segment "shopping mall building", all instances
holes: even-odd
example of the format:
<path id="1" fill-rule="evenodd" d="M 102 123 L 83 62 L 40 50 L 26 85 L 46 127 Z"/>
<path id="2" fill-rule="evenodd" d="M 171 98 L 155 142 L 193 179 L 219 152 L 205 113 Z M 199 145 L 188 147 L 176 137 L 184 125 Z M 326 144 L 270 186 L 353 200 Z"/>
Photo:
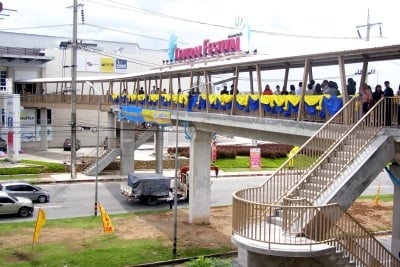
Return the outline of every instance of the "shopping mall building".
<path id="1" fill-rule="evenodd" d="M 14 33 L 0 31 L 1 44 L 0 49 L 0 95 L 4 100 L 0 102 L 2 113 L 0 135 L 3 139 L 7 139 L 7 134 L 10 130 L 11 121 L 7 121 L 10 110 L 7 111 L 7 95 L 14 94 L 69 94 L 71 90 L 70 83 L 62 88 L 54 88 L 38 92 L 35 84 L 24 84 L 23 88 L 15 85 L 15 81 L 49 78 L 71 78 L 72 53 L 71 38 L 61 37 Z M 142 48 L 136 43 L 125 43 L 110 41 L 88 40 L 82 40 L 78 38 L 77 61 L 77 77 L 117 76 L 122 74 L 146 71 L 162 64 L 163 59 L 167 58 L 167 50 L 154 50 Z M 61 108 L 47 108 L 47 133 L 48 147 L 62 147 L 64 140 L 71 135 L 71 109 Z M 19 132 L 22 150 L 29 147 L 39 147 L 40 137 L 40 118 L 43 113 L 39 109 L 20 106 L 20 127 L 12 130 Z M 78 130 L 80 129 L 93 129 L 98 114 L 97 110 L 80 110 L 76 111 L 78 126 L 77 138 L 81 141 L 82 146 L 95 146 L 97 141 L 96 134 L 92 131 Z M 101 112 L 100 123 L 108 121 L 107 113 Z M 101 140 L 107 135 L 107 131 L 100 131 Z M 78 86 L 76 95 L 80 94 Z M 102 125 L 100 129 L 107 127 L 107 125 Z"/>

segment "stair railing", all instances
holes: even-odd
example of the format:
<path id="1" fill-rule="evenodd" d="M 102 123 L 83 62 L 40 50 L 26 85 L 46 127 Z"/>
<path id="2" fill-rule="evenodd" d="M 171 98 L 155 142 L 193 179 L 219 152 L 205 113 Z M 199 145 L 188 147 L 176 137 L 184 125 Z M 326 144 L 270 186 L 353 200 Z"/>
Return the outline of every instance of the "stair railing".
<path id="1" fill-rule="evenodd" d="M 387 104 L 384 98 L 382 98 L 358 121 L 321 155 L 308 170 L 306 174 L 300 179 L 297 182 L 286 194 L 292 196 L 296 194 L 296 190 L 302 189 L 302 187 L 312 175 L 318 175 L 319 187 L 317 192 L 313 191 L 303 192 L 302 197 L 306 197 L 311 203 L 318 198 L 340 174 L 344 171 L 346 167 L 352 164 L 357 155 L 358 155 L 384 126 L 384 120 L 386 104 Z M 346 157 L 342 164 L 329 164 L 330 159 L 333 157 L 332 154 L 342 153 L 341 156 Z"/>
<path id="2" fill-rule="evenodd" d="M 307 141 L 302 145 L 298 151 L 293 154 L 293 156 L 283 163 L 263 184 L 248 191 L 242 191 L 242 198 L 251 201 L 263 203 L 276 203 L 284 197 L 302 178 L 315 163 L 314 163 L 324 152 L 347 132 L 358 119 L 358 98 L 352 98 L 332 117 Z"/>
<path id="3" fill-rule="evenodd" d="M 318 205 L 304 206 L 299 203 L 293 203 L 289 206 L 272 204 L 258 203 L 241 199 L 240 197 L 246 189 L 235 192 L 233 197 L 232 220 L 232 233 L 247 239 L 265 243 L 262 245 L 258 244 L 257 246 L 270 250 L 277 250 L 280 254 L 284 254 L 286 246 L 295 246 L 290 251 L 295 250 L 298 254 L 303 253 L 307 256 L 309 252 L 314 252 L 318 250 L 327 250 L 332 247 L 336 248 L 336 252 L 342 257 L 347 258 L 349 263 L 355 263 L 355 266 L 365 266 L 400 267 L 400 261 L 373 236 L 367 229 L 362 226 L 349 214 L 337 204 Z M 295 218 L 297 224 L 287 225 L 285 221 L 281 222 L 273 220 L 278 209 L 283 214 Z M 299 202 L 307 202 L 305 199 Z M 270 211 L 266 215 L 265 211 Z M 326 247 L 320 245 L 327 245 Z"/>

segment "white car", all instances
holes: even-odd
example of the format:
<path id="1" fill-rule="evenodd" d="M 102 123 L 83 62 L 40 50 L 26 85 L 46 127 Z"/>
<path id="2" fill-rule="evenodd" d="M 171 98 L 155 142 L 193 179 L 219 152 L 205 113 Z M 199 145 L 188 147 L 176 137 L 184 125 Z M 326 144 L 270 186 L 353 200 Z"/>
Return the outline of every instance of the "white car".
<path id="1" fill-rule="evenodd" d="M 34 210 L 34 206 L 31 200 L 23 197 L 14 197 L 10 195 L 5 192 L 0 192 L 0 214 L 17 214 L 22 217 L 26 217 L 32 215 L 32 214 Z"/>
<path id="2" fill-rule="evenodd" d="M 23 182 L 8 182 L 0 184 L 0 191 L 6 192 L 10 195 L 16 197 L 22 197 L 27 198 L 33 201 L 34 202 L 44 203 L 50 201 L 50 193 L 47 191 L 35 185 L 30 184 Z"/>

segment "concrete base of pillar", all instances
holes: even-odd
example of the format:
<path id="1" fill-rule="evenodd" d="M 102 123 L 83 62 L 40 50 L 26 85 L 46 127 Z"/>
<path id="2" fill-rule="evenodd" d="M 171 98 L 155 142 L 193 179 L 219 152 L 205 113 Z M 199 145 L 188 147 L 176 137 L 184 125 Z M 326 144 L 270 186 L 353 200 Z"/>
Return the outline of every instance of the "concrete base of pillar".
<path id="1" fill-rule="evenodd" d="M 328 267 L 339 266 L 336 261 L 329 260 L 330 256 L 302 257 L 290 257 L 267 255 L 258 253 L 239 248 L 238 253 L 238 260 L 237 262 L 240 267 Z"/>

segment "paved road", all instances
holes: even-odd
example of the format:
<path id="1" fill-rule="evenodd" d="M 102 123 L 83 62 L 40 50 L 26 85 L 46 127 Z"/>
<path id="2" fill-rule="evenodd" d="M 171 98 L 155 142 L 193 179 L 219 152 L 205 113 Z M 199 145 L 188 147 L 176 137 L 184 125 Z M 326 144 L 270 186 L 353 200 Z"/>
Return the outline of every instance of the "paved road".
<path id="1" fill-rule="evenodd" d="M 47 212 L 47 217 L 51 219 L 73 217 L 89 216 L 94 214 L 95 192 L 95 181 L 90 182 L 46 184 L 40 186 L 51 192 L 51 202 L 43 204 L 35 204 L 36 209 L 43 206 Z M 98 201 L 102 203 L 111 214 L 152 209 L 163 209 L 167 208 L 166 202 L 161 201 L 158 205 L 151 207 L 143 204 L 138 201 L 130 202 L 120 193 L 120 184 L 125 182 L 98 182 Z M 237 190 L 248 187 L 260 185 L 265 179 L 265 177 L 250 176 L 248 177 L 234 177 L 212 178 L 210 187 L 211 193 L 211 206 L 228 205 L 232 205 L 232 194 Z M 362 195 L 375 195 L 379 186 L 381 194 L 393 194 L 393 186 L 391 181 L 386 173 L 382 172 L 372 184 L 365 191 Z M 28 219 L 1 217 L 1 221 L 8 221 L 35 220 L 36 211 L 34 216 Z M 182 202 L 178 204 L 182 207 L 188 207 L 187 202 Z"/>

